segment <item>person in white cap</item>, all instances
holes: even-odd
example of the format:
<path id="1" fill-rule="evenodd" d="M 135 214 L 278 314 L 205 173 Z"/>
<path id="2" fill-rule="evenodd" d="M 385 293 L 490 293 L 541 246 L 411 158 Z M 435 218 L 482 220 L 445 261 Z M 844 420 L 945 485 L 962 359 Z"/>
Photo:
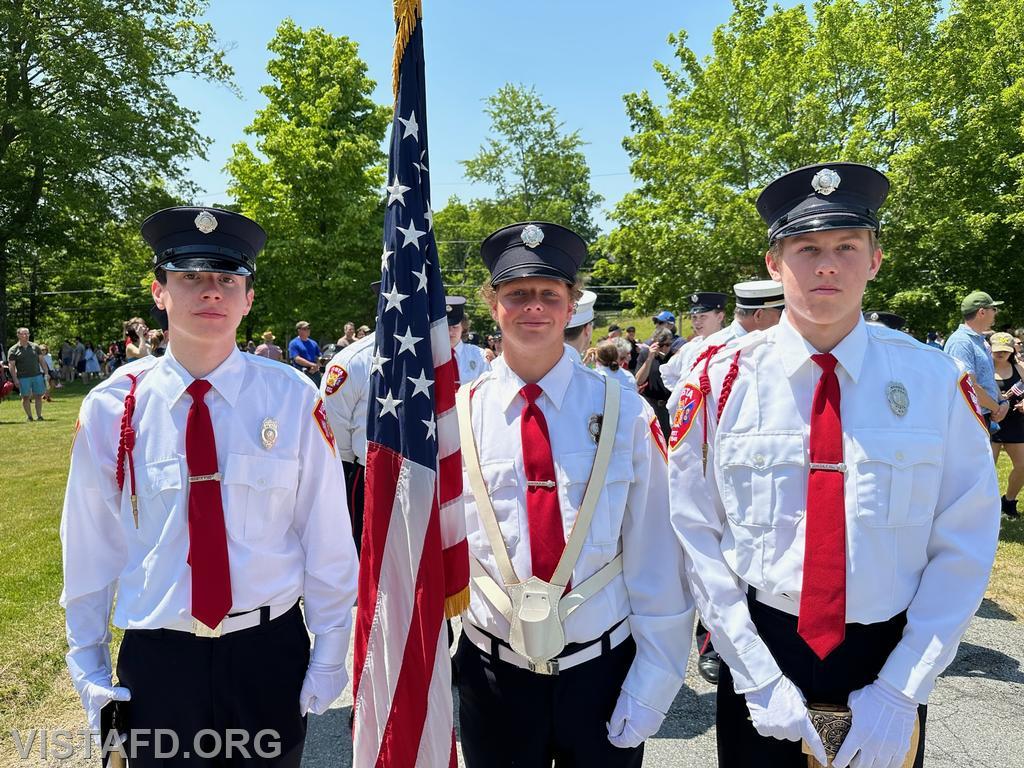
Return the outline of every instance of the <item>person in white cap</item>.
<path id="1" fill-rule="evenodd" d="M 449 338 L 458 367 L 459 383 L 464 384 L 471 382 L 488 370 L 490 366 L 483 349 L 475 344 L 464 342 L 462 337 L 467 325 L 465 314 L 466 298 L 459 296 L 446 296 L 446 310 L 449 333 Z"/>
<path id="2" fill-rule="evenodd" d="M 564 331 L 565 345 L 574 353 L 573 358 L 582 364 L 589 348 L 593 333 L 594 308 L 597 296 L 595 292 L 584 290 L 576 305 L 575 311 Z"/>

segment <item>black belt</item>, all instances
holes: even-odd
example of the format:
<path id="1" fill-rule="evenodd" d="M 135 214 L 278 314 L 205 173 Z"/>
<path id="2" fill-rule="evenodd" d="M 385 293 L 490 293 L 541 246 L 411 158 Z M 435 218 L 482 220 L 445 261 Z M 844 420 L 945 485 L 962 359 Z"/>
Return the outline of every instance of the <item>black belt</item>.
<path id="1" fill-rule="evenodd" d="M 602 655 L 611 651 L 610 635 L 626 620 L 625 618 L 616 623 L 600 636 L 589 641 L 577 642 L 566 644 L 562 651 L 554 658 L 562 658 L 580 651 L 597 643 L 602 643 Z M 503 640 L 476 626 L 476 629 L 490 640 L 491 649 L 488 655 L 496 660 L 499 656 L 498 647 L 502 646 L 511 649 L 510 644 Z"/>

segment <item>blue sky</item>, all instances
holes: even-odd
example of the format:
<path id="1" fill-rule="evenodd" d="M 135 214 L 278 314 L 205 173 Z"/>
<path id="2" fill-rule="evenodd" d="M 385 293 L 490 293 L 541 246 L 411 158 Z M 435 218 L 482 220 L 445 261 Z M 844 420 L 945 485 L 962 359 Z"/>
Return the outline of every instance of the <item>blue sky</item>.
<path id="1" fill-rule="evenodd" d="M 605 211 L 632 188 L 628 157 L 620 145 L 629 128 L 621 96 L 647 88 L 660 100 L 664 92 L 652 65 L 655 60 L 672 61 L 667 34 L 686 28 L 691 46 L 701 57 L 709 51 L 712 30 L 728 18 L 732 7 L 727 0 L 692 2 L 653 0 L 520 0 L 425 0 L 424 26 L 433 200 L 441 201 L 456 193 L 463 199 L 487 195 L 487 188 L 466 183 L 459 161 L 472 157 L 487 135 L 489 124 L 482 110 L 484 100 L 507 81 L 535 86 L 545 102 L 555 107 L 566 128 L 581 130 L 596 190 L 605 197 Z M 225 89 L 190 80 L 178 80 L 174 88 L 183 102 L 200 113 L 199 131 L 213 140 L 206 159 L 190 163 L 191 178 L 203 191 L 199 203 L 227 202 L 227 175 L 222 171 L 234 143 L 244 138 L 243 129 L 265 102 L 258 88 L 266 82 L 267 45 L 281 20 L 289 16 L 303 28 L 317 26 L 355 40 L 377 86 L 375 99 L 389 104 L 393 29 L 391 0 L 295 0 L 289 4 L 270 0 L 212 0 L 206 18 L 213 24 L 221 44 L 232 48 L 228 55 L 242 98 Z"/>

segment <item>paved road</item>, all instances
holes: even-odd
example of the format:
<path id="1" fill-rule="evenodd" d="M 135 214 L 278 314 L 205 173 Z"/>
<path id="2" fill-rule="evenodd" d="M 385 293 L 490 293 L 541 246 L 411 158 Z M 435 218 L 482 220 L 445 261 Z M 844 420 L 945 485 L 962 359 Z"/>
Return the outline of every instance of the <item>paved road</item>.
<path id="1" fill-rule="evenodd" d="M 1024 701 L 1024 625 L 987 599 L 969 628 L 956 659 L 941 678 L 932 697 L 928 721 L 926 763 L 930 768 L 1024 768 L 1024 718 L 1020 702 Z M 712 687 L 697 676 L 693 662 L 687 679 L 657 736 L 648 741 L 644 764 L 650 768 L 704 768 L 715 765 L 714 698 Z M 303 768 L 350 768 L 352 742 L 347 727 L 352 700 L 349 689 L 325 715 L 311 718 Z"/>

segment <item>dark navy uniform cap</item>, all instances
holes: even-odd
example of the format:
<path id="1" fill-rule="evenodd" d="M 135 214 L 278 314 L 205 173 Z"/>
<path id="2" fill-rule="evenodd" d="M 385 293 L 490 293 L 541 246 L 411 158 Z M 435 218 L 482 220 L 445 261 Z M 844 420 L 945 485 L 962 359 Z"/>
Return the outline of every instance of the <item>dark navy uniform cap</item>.
<path id="1" fill-rule="evenodd" d="M 382 282 L 381 280 L 377 280 L 370 283 L 369 285 L 371 292 L 375 298 L 379 297 L 380 292 L 381 288 Z"/>
<path id="2" fill-rule="evenodd" d="M 495 286 L 514 279 L 530 277 L 541 277 L 559 280 L 571 285 L 575 282 L 577 272 L 587 256 L 587 246 L 581 237 L 568 228 L 545 222 L 522 222 L 505 227 L 489 235 L 481 245 L 481 256 L 491 275 L 491 285 Z"/>
<path id="3" fill-rule="evenodd" d="M 266 243 L 267 234 L 257 223 L 240 214 L 222 209 L 195 207 L 173 207 L 153 213 L 142 225 L 142 236 L 154 251 L 154 269 L 162 268 L 168 271 L 199 271 L 246 275 L 255 274 L 255 257 Z"/>
<path id="4" fill-rule="evenodd" d="M 758 213 L 768 225 L 769 241 L 810 232 L 847 228 L 868 229 L 878 233 L 880 229 L 878 213 L 888 194 L 889 182 L 885 175 L 869 166 L 855 163 L 837 162 L 807 166 L 788 173 L 771 182 L 762 192 L 756 202 Z"/>
<path id="5" fill-rule="evenodd" d="M 445 295 L 447 321 L 449 326 L 454 326 L 462 322 L 465 314 L 466 298 L 459 296 L 449 296 Z"/>
<path id="6" fill-rule="evenodd" d="M 689 313 L 700 313 L 712 311 L 724 311 L 728 297 L 726 293 L 712 292 L 695 292 L 689 296 L 690 307 Z"/>
<path id="7" fill-rule="evenodd" d="M 865 321 L 872 324 L 880 324 L 894 330 L 901 330 L 905 324 L 905 319 L 897 314 L 890 312 L 878 310 L 866 310 L 864 314 Z"/>

